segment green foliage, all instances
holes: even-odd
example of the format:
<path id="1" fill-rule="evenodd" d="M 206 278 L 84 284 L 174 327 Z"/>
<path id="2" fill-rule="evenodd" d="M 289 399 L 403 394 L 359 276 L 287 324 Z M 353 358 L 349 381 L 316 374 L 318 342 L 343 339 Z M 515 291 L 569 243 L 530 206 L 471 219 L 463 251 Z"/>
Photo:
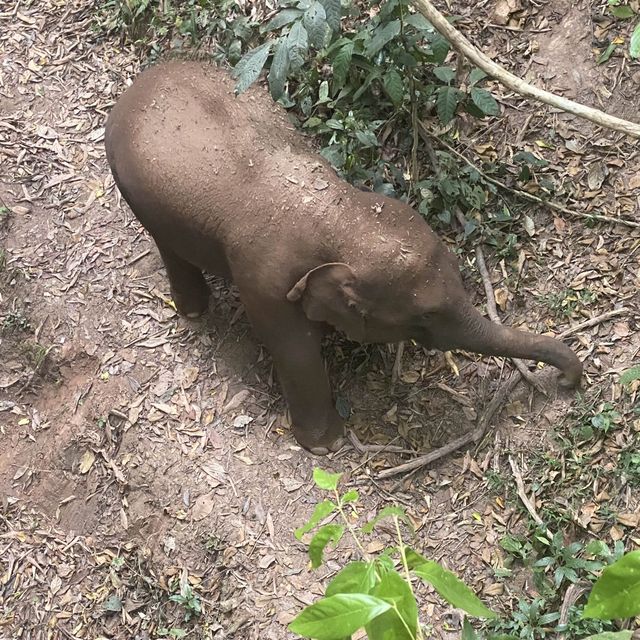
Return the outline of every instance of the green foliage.
<path id="1" fill-rule="evenodd" d="M 320 565 L 323 551 L 329 541 L 338 540 L 348 530 L 364 559 L 348 563 L 326 587 L 326 596 L 303 610 L 289 626 L 290 630 L 301 635 L 322 640 L 342 640 L 364 627 L 369 640 L 415 640 L 423 637 L 418 618 L 418 609 L 412 583 L 414 577 L 420 578 L 433 586 L 443 599 L 472 616 L 484 618 L 495 618 L 496 614 L 485 606 L 469 588 L 454 574 L 433 561 L 427 559 L 405 545 L 400 533 L 400 522 L 410 525 L 410 520 L 401 508 L 392 506 L 386 507 L 358 530 L 344 511 L 346 506 L 352 507 L 359 497 L 353 489 L 341 494 L 337 487 L 342 474 L 331 474 L 315 468 L 314 481 L 318 487 L 333 493 L 333 500 L 325 500 L 317 504 L 308 523 L 296 530 L 297 539 L 316 528 L 318 528 L 308 547 L 313 569 Z M 397 546 L 386 550 L 376 558 L 371 558 L 364 550 L 359 536 L 371 534 L 381 519 L 393 519 L 398 538 Z M 345 525 L 320 523 L 335 512 L 340 515 Z"/>
<path id="2" fill-rule="evenodd" d="M 180 579 L 179 586 L 179 592 L 170 596 L 170 601 L 175 602 L 182 606 L 185 611 L 184 619 L 187 622 L 193 618 L 200 616 L 202 609 L 200 599 L 198 595 L 189 583 L 187 573 L 183 573 Z"/>
<path id="3" fill-rule="evenodd" d="M 627 554 L 606 568 L 592 590 L 584 611 L 584 617 L 608 620 L 626 618 L 640 615 L 640 551 L 634 551 Z"/>

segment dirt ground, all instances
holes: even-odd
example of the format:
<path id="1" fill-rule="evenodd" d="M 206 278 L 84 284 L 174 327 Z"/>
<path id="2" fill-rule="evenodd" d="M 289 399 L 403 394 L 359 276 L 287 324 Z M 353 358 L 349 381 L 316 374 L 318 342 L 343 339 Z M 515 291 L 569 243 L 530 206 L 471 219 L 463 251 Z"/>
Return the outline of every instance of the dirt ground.
<path id="1" fill-rule="evenodd" d="M 490 487 L 489 474 L 501 474 L 514 484 L 509 456 L 516 461 L 529 489 L 535 452 L 556 455 L 551 434 L 577 407 L 574 395 L 560 393 L 548 368 L 537 373 L 548 395 L 520 383 L 478 448 L 457 452 L 412 475 L 380 480 L 376 474 L 411 458 L 405 454 L 360 452 L 351 446 L 325 459 L 312 458 L 294 443 L 268 353 L 255 341 L 232 287 L 213 279 L 210 314 L 196 323 L 177 317 L 169 301 L 168 285 L 158 254 L 114 188 L 103 149 L 105 114 L 140 66 L 133 48 L 93 28 L 96 3 L 86 0 L 6 0 L 0 3 L 0 233 L 3 252 L 0 256 L 0 638 L 157 638 L 171 628 L 189 628 L 195 638 L 286 639 L 286 623 L 321 594 L 325 580 L 356 552 L 345 541 L 321 570 L 309 571 L 305 545 L 294 540 L 293 529 L 308 519 L 321 496 L 310 479 L 314 466 L 344 472 L 361 493 L 363 518 L 385 504 L 404 504 L 417 525 L 414 547 L 458 572 L 490 605 L 507 610 L 521 593 L 531 594 L 532 585 L 500 581 L 493 570 L 504 562 L 499 537 L 522 526 L 523 510 Z M 499 262 L 487 253 L 494 287 L 503 294 L 503 322 L 557 335 L 584 320 L 618 308 L 619 314 L 566 338 L 585 363 L 585 389 L 590 396 L 617 402 L 624 418 L 633 406 L 620 398 L 619 373 L 640 361 L 640 230 L 532 207 L 534 234 L 522 243 L 520 264 Z M 423 453 L 471 430 L 512 367 L 500 360 L 454 353 L 458 376 L 441 355 L 406 346 L 400 381 L 390 384 L 396 348 L 359 347 L 335 336 L 327 346 L 327 357 L 341 400 L 352 408 L 351 428 L 365 444 L 392 444 Z M 598 3 L 554 1 L 527 5 L 504 25 L 496 21 L 496 2 L 457 3 L 461 26 L 488 54 L 526 80 L 637 122 L 640 68 L 617 56 L 597 67 L 593 50 L 604 29 Z M 633 220 L 640 220 L 640 156 L 636 142 L 501 91 L 504 118 L 462 135 L 469 157 L 505 157 L 514 149 L 533 149 L 551 161 L 549 169 L 568 207 Z M 606 542 L 623 537 L 629 549 L 640 543 L 637 527 L 638 489 L 612 482 L 606 501 L 611 517 L 579 520 L 608 484 L 604 476 L 580 505 L 567 506 L 567 521 L 581 533 L 597 532 Z M 419 595 L 434 638 L 458 638 L 460 617 L 426 588 Z M 185 607 L 168 599 L 181 580 L 189 582 L 202 599 L 203 616 L 184 622 Z M 548 302 L 569 289 L 578 297 L 573 314 L 557 317 Z M 478 304 L 483 303 L 483 289 L 469 253 L 465 272 Z M 635 429 L 631 417 L 615 440 L 621 449 Z M 371 552 L 390 541 L 390 528 L 370 541 Z"/>

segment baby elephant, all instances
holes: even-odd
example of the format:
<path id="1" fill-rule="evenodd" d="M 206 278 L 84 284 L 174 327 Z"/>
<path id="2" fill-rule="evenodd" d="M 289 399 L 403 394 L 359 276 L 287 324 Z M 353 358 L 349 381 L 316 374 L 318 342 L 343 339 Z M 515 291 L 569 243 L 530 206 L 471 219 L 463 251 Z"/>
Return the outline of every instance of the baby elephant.
<path id="1" fill-rule="evenodd" d="M 412 339 L 431 349 L 463 349 L 489 355 L 517 357 L 550 363 L 562 371 L 561 384 L 572 388 L 580 382 L 583 365 L 569 348 L 555 339 L 492 324 L 473 307 L 464 291 L 456 260 L 416 211 L 400 201 L 356 189 L 338 177 L 289 122 L 284 111 L 262 89 L 254 88 L 235 98 L 233 81 L 226 72 L 206 63 L 174 61 L 146 69 L 123 94 L 108 117 L 105 140 L 108 160 L 118 188 L 138 219 L 154 238 L 166 268 L 174 301 L 180 313 L 193 318 L 207 310 L 209 293 L 202 270 L 233 280 L 256 334 L 270 351 L 290 410 L 296 441 L 314 454 L 324 454 L 340 447 L 345 425 L 336 411 L 321 352 L 321 339 L 327 324 L 344 332 L 350 339 L 363 342 L 395 342 Z"/>

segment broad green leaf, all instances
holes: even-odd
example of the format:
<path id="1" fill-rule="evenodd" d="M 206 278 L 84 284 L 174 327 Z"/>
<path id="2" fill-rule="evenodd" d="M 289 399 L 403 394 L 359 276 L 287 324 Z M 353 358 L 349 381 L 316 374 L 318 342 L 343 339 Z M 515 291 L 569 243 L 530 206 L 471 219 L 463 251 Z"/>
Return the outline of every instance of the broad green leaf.
<path id="1" fill-rule="evenodd" d="M 611 632 L 605 632 L 590 636 L 584 640 L 631 640 L 634 632 L 629 630 L 623 630 L 625 631 Z"/>
<path id="2" fill-rule="evenodd" d="M 614 16 L 619 19 L 629 19 L 635 17 L 635 12 L 630 6 L 626 5 L 622 5 L 618 6 L 613 6 L 608 8 Z"/>
<path id="3" fill-rule="evenodd" d="M 487 77 L 487 73 L 478 67 L 474 67 L 469 74 L 468 80 L 470 85 L 474 85 L 483 79 Z"/>
<path id="4" fill-rule="evenodd" d="M 364 525 L 361 529 L 363 533 L 368 534 L 372 532 L 377 523 L 383 519 L 394 516 L 399 518 L 406 523 L 410 524 L 405 512 L 401 507 L 393 506 L 389 506 L 384 508 L 370 521 Z"/>
<path id="5" fill-rule="evenodd" d="M 287 45 L 292 69 L 296 70 L 303 66 L 308 50 L 308 35 L 306 30 L 302 23 L 299 21 L 294 23 L 287 37 Z"/>
<path id="6" fill-rule="evenodd" d="M 271 31 L 279 29 L 289 24 L 302 16 L 303 12 L 298 9 L 290 8 L 281 11 L 272 18 L 267 24 L 264 30 L 267 31 Z"/>
<path id="7" fill-rule="evenodd" d="M 319 0 L 325 9 L 326 19 L 327 23 L 332 32 L 336 33 L 340 31 L 340 25 L 342 10 L 340 0 Z"/>
<path id="8" fill-rule="evenodd" d="M 313 478 L 316 485 L 320 488 L 326 490 L 335 490 L 342 475 L 342 473 L 333 473 L 327 472 L 319 468 L 314 468 L 313 473 Z"/>
<path id="9" fill-rule="evenodd" d="M 478 635 L 466 617 L 463 622 L 463 627 L 461 636 L 461 640 L 481 640 L 481 636 Z"/>
<path id="10" fill-rule="evenodd" d="M 327 31 L 327 23 L 325 10 L 323 5 L 319 1 L 314 1 L 304 14 L 303 22 L 308 34 L 310 44 L 317 49 L 322 49 Z"/>
<path id="11" fill-rule="evenodd" d="M 338 52 L 335 57 L 332 64 L 333 70 L 333 78 L 337 87 L 341 87 L 345 84 L 351 62 L 354 46 L 352 42 L 349 42 L 342 47 Z"/>
<path id="12" fill-rule="evenodd" d="M 618 45 L 614 42 L 611 42 L 603 52 L 599 54 L 596 60 L 596 64 L 602 64 L 608 61 Z"/>
<path id="13" fill-rule="evenodd" d="M 431 38 L 430 47 L 432 52 L 432 56 L 428 56 L 428 60 L 437 64 L 441 64 L 445 61 L 450 49 L 450 45 L 447 39 L 436 32 Z"/>
<path id="14" fill-rule="evenodd" d="M 393 570 L 386 573 L 373 591 L 373 595 L 382 599 L 392 605 L 391 609 L 377 618 L 365 627 L 369 640 L 415 640 L 418 621 L 418 611 L 415 598 L 409 585 L 397 571 Z"/>
<path id="15" fill-rule="evenodd" d="M 404 18 L 405 25 L 409 25 L 415 28 L 420 31 L 427 32 L 433 32 L 434 29 L 431 23 L 420 13 L 412 14 Z"/>
<path id="16" fill-rule="evenodd" d="M 402 104 L 404 97 L 404 85 L 401 75 L 392 67 L 383 77 L 383 85 L 389 97 L 395 106 L 398 106 Z"/>
<path id="17" fill-rule="evenodd" d="M 268 81 L 271 94 L 274 100 L 278 100 L 284 92 L 286 80 L 290 65 L 288 52 L 287 41 L 282 37 L 278 42 L 271 65 L 268 76 Z"/>
<path id="18" fill-rule="evenodd" d="M 433 70 L 435 76 L 440 80 L 448 84 L 452 82 L 455 78 L 456 74 L 455 70 L 450 67 L 435 67 Z"/>
<path id="19" fill-rule="evenodd" d="M 635 27 L 630 40 L 630 56 L 635 59 L 640 58 L 640 21 Z"/>
<path id="20" fill-rule="evenodd" d="M 442 123 L 446 124 L 452 120 L 455 115 L 460 96 L 459 90 L 453 87 L 447 86 L 442 86 L 438 88 L 437 95 L 436 108 L 438 116 Z"/>
<path id="21" fill-rule="evenodd" d="M 345 493 L 341 498 L 342 504 L 345 504 L 355 502 L 359 499 L 359 494 L 357 490 L 353 489 Z"/>
<path id="22" fill-rule="evenodd" d="M 323 552 L 327 545 L 332 542 L 335 547 L 344 534 L 344 526 L 331 524 L 323 526 L 319 529 L 310 542 L 308 551 L 311 562 L 314 569 L 320 567 L 323 561 Z"/>
<path id="23" fill-rule="evenodd" d="M 306 524 L 296 529 L 294 533 L 297 540 L 301 540 L 304 534 L 313 529 L 316 525 L 333 512 L 336 506 L 332 501 L 324 500 L 323 502 L 316 504 L 313 515 Z"/>
<path id="24" fill-rule="evenodd" d="M 241 94 L 253 84 L 259 76 L 268 58 L 271 48 L 272 42 L 267 42 L 260 46 L 247 52 L 241 59 L 233 70 L 233 76 L 237 81 L 235 89 L 237 94 Z"/>
<path id="25" fill-rule="evenodd" d="M 390 605 L 383 600 L 369 595 L 361 594 L 337 594 L 320 600 L 302 611 L 289 625 L 289 630 L 299 635 L 317 640 L 339 640 L 351 635 L 377 617 L 389 610 Z"/>
<path id="26" fill-rule="evenodd" d="M 593 586 L 583 613 L 583 617 L 608 620 L 628 618 L 640 615 L 640 551 L 632 551 L 604 569 L 602 574 Z"/>
<path id="27" fill-rule="evenodd" d="M 401 28 L 401 24 L 399 20 L 394 20 L 374 30 L 372 37 L 367 43 L 365 51 L 365 55 L 369 58 L 371 58 L 377 53 L 389 42 L 398 35 L 400 34 Z"/>
<path id="28" fill-rule="evenodd" d="M 354 561 L 350 563 L 336 575 L 326 588 L 326 596 L 331 596 L 340 593 L 362 593 L 366 594 L 370 593 L 374 586 L 376 581 L 375 565 L 371 562 Z"/>
<path id="29" fill-rule="evenodd" d="M 635 366 L 629 369 L 628 369 L 621 374 L 620 379 L 620 383 L 624 385 L 640 379 L 640 366 Z"/>
<path id="30" fill-rule="evenodd" d="M 463 610 L 470 615 L 482 618 L 497 618 L 497 614 L 486 607 L 467 585 L 453 573 L 434 561 L 428 560 L 409 548 L 407 554 L 407 560 L 411 571 L 435 588 L 439 595 L 451 605 Z"/>
<path id="31" fill-rule="evenodd" d="M 473 103 L 485 114 L 488 115 L 496 116 L 500 115 L 500 108 L 497 102 L 491 94 L 486 90 L 473 87 L 470 92 Z"/>

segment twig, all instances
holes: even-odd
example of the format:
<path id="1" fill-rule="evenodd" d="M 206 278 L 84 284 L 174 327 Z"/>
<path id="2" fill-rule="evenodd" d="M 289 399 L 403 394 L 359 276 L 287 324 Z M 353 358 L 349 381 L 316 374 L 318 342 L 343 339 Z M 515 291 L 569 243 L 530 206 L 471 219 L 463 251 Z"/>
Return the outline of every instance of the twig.
<path id="1" fill-rule="evenodd" d="M 544 530 L 550 541 L 553 537 L 553 534 L 546 526 L 536 511 L 535 507 L 527 495 L 525 488 L 523 479 L 517 464 L 513 458 L 509 455 L 509 461 L 517 487 L 517 493 L 519 497 L 526 509 L 538 526 Z"/>
<path id="2" fill-rule="evenodd" d="M 524 96 L 530 97 L 549 105 L 589 120 L 601 126 L 625 133 L 636 138 L 640 138 L 640 125 L 602 112 L 530 85 L 492 61 L 489 57 L 475 47 L 457 30 L 448 21 L 441 13 L 436 10 L 429 0 L 414 0 L 413 4 L 450 43 L 460 53 L 466 56 L 471 62 L 491 76 L 512 90 Z"/>
<path id="3" fill-rule="evenodd" d="M 571 327 L 557 335 L 557 339 L 563 339 L 584 329 L 595 326 L 609 319 L 628 313 L 630 309 L 624 308 L 615 309 L 611 310 Z"/>
<path id="4" fill-rule="evenodd" d="M 521 377 L 515 373 L 502 384 L 482 415 L 478 419 L 476 429 L 454 440 L 442 447 L 400 465 L 382 471 L 375 477 L 379 479 L 386 479 L 407 472 L 412 472 L 450 454 L 468 444 L 480 442 L 484 436 L 489 424 L 496 413 L 518 382 Z"/>
<path id="5" fill-rule="evenodd" d="M 404 351 L 405 341 L 398 343 L 397 348 L 394 364 L 392 370 L 391 382 L 392 388 L 399 378 L 401 374 L 402 368 L 402 359 Z"/>
<path id="6" fill-rule="evenodd" d="M 487 308 L 488 314 L 491 320 L 498 325 L 503 325 L 497 311 L 495 300 L 495 295 L 482 250 L 479 245 L 475 250 L 477 267 L 482 279 L 485 290 L 487 301 Z M 545 391 L 541 384 L 528 369 L 523 361 L 518 358 L 510 358 L 523 378 L 532 386 L 540 392 L 546 395 Z"/>
<path id="7" fill-rule="evenodd" d="M 415 450 L 408 449 L 395 445 L 386 444 L 384 445 L 371 445 L 362 443 L 350 428 L 348 431 L 348 437 L 351 443 L 358 452 L 363 454 L 366 453 L 378 453 L 385 452 L 409 454 L 416 454 Z"/>
<path id="8" fill-rule="evenodd" d="M 488 175 L 478 166 L 453 147 L 430 131 L 422 122 L 419 122 L 420 131 L 424 141 L 425 137 L 428 136 L 434 139 L 441 145 L 476 171 L 488 182 L 519 197 L 523 198 L 567 215 L 584 219 L 599 221 L 626 226 L 633 228 L 640 228 L 640 222 L 598 214 L 591 214 L 573 210 L 553 202 L 544 200 L 539 197 L 524 191 L 511 187 L 500 181 Z"/>

